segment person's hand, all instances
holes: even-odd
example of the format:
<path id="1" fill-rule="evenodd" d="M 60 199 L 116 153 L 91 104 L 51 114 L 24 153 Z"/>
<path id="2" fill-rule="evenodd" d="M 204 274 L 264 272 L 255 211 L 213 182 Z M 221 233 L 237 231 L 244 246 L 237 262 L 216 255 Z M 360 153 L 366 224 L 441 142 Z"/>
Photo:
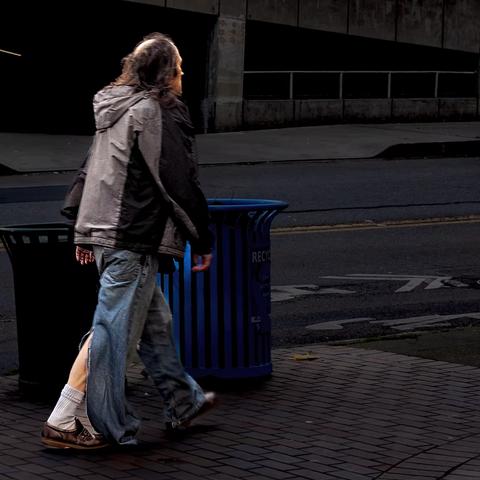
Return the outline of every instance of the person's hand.
<path id="1" fill-rule="evenodd" d="M 208 270 L 211 264 L 213 256 L 210 254 L 199 255 L 193 254 L 193 258 L 195 265 L 192 269 L 192 271 L 196 272 L 200 272 Z"/>
<path id="2" fill-rule="evenodd" d="M 77 261 L 82 265 L 86 265 L 91 263 L 95 261 L 95 257 L 94 256 L 93 251 L 77 246 L 76 249 L 75 256 Z"/>

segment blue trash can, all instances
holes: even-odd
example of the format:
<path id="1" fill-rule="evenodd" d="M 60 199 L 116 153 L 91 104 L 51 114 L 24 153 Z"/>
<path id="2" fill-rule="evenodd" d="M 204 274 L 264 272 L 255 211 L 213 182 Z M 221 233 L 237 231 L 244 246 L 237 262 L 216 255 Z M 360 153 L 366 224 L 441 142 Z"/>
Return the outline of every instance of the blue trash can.
<path id="1" fill-rule="evenodd" d="M 276 215 L 289 205 L 285 202 L 270 200 L 246 199 L 218 199 L 208 200 L 212 222 L 211 226 L 216 238 L 213 263 L 209 271 L 202 273 L 191 273 L 192 264 L 191 252 L 188 244 L 184 260 L 179 262 L 177 271 L 173 274 L 159 275 L 159 283 L 172 310 L 174 321 L 174 336 L 184 365 L 189 373 L 196 378 L 210 377 L 222 379 L 236 379 L 266 376 L 272 372 L 271 354 L 270 241 L 270 226 Z"/>

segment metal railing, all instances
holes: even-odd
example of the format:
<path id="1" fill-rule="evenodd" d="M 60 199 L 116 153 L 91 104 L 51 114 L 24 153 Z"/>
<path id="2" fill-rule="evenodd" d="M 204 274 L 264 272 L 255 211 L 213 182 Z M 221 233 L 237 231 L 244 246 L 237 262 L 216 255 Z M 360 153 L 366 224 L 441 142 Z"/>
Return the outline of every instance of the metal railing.
<path id="1" fill-rule="evenodd" d="M 258 70 L 256 71 L 244 71 L 244 84 L 245 98 L 258 99 L 279 97 L 283 99 L 312 98 L 334 98 L 338 99 L 351 98 L 436 98 L 452 96 L 457 97 L 478 97 L 479 71 L 442 71 L 424 70 L 420 71 L 408 70 L 401 71 L 395 70 L 350 70 L 346 71 L 332 70 Z M 317 93 L 310 93 L 310 98 L 302 85 L 313 80 L 313 90 L 316 85 L 319 89 Z M 322 91 L 323 83 L 328 85 L 329 92 Z M 367 95 L 360 95 L 363 88 Z M 419 95 L 414 94 L 415 90 L 420 91 Z M 317 82 L 312 78 L 317 76 Z"/>

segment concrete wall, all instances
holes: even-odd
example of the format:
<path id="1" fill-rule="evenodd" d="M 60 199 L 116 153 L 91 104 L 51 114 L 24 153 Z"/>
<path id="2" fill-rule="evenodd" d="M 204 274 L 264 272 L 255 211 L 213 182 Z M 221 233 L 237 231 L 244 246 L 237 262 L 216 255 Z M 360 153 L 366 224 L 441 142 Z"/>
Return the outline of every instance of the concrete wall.
<path id="1" fill-rule="evenodd" d="M 348 30 L 350 34 L 357 35 L 386 40 L 395 40 L 396 18 L 396 0 L 386 0 L 382 1 L 370 0 L 350 0 L 349 21 L 349 26 Z"/>
<path id="2" fill-rule="evenodd" d="M 443 98 L 439 100 L 439 117 L 446 120 L 469 120 L 477 118 L 477 100 L 473 98 Z"/>
<path id="3" fill-rule="evenodd" d="M 219 4 L 218 0 L 166 0 L 166 7 L 171 8 L 186 10 L 188 10 L 200 13 L 213 14 L 215 15 L 218 14 L 218 10 Z"/>
<path id="4" fill-rule="evenodd" d="M 199 13 L 211 14 L 215 15 L 219 13 L 219 0 L 122 0 L 127 1 L 171 8 L 191 11 Z M 222 0 L 227 3 L 232 0 Z"/>
<path id="5" fill-rule="evenodd" d="M 145 4 L 158 6 L 163 7 L 165 7 L 166 3 L 166 0 L 122 0 L 124 1 L 128 1 L 136 3 L 140 3 Z"/>
<path id="6" fill-rule="evenodd" d="M 220 5 L 220 14 L 225 16 L 229 16 L 245 20 L 246 12 L 246 0 L 221 0 Z"/>
<path id="7" fill-rule="evenodd" d="M 308 124 L 322 122 L 334 122 L 341 121 L 343 116 L 343 101 L 339 99 L 337 100 L 296 100 L 295 105 L 295 122 L 299 124 Z"/>
<path id="8" fill-rule="evenodd" d="M 263 128 L 287 126 L 293 123 L 294 119 L 294 100 L 259 100 L 250 100 L 244 101 L 243 112 L 243 123 L 246 128 Z"/>
<path id="9" fill-rule="evenodd" d="M 445 16 L 444 47 L 446 48 L 473 52 L 478 54 L 480 47 L 480 1 L 476 0 L 445 0 Z"/>
<path id="10" fill-rule="evenodd" d="M 480 0 L 248 0 L 248 19 L 299 26 L 305 28 L 344 33 L 374 38 L 438 47 L 442 47 L 473 52 L 478 52 L 480 48 Z"/>
<path id="11" fill-rule="evenodd" d="M 351 34 L 374 38 L 438 47 L 442 47 L 478 53 L 480 49 L 480 0 L 249 0 L 247 19 L 298 26 L 305 28 Z M 223 2 L 232 0 L 219 0 Z"/>
<path id="12" fill-rule="evenodd" d="M 347 33 L 348 15 L 348 0 L 301 0 L 299 3 L 299 27 L 309 28 L 342 33 Z"/>
<path id="13" fill-rule="evenodd" d="M 480 52 L 480 0 L 248 0 L 165 0 L 122 0 L 215 15 L 225 15 L 243 19 L 253 20 L 297 26 L 304 28 L 343 33 L 387 40 L 396 40 L 402 42 L 474 52 Z"/>
<path id="14" fill-rule="evenodd" d="M 442 47 L 442 42 L 443 3 L 443 0 L 398 0 L 397 21 L 397 41 L 425 45 L 429 46 Z"/>
<path id="15" fill-rule="evenodd" d="M 392 104 L 392 119 L 397 120 L 416 120 L 414 121 L 431 120 L 438 117 L 438 99 L 432 99 L 393 99 Z"/>
<path id="16" fill-rule="evenodd" d="M 248 3 L 247 19 L 289 25 L 298 25 L 298 0 L 249 0 Z"/>
<path id="17" fill-rule="evenodd" d="M 387 99 L 349 99 L 344 101 L 344 121 L 381 121 L 388 120 L 391 115 L 391 100 Z"/>
<path id="18" fill-rule="evenodd" d="M 223 132 L 228 131 L 242 130 L 244 125 L 243 120 L 243 102 L 230 102 L 220 101 L 214 103 L 213 108 L 210 112 L 211 117 L 210 130 L 218 132 L 223 131 Z"/>
<path id="19" fill-rule="evenodd" d="M 330 100 L 252 100 L 244 102 L 243 124 L 245 128 L 271 128 L 298 125 L 308 125 L 328 123 L 385 121 L 407 121 L 466 120 L 478 119 L 477 98 L 444 98 L 438 99 L 420 98 L 418 99 L 362 99 Z"/>

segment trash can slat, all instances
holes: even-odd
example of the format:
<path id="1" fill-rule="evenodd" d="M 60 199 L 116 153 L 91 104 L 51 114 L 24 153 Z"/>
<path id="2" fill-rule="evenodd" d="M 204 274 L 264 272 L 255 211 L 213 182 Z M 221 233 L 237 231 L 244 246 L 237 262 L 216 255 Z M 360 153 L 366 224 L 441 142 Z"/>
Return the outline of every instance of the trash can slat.
<path id="1" fill-rule="evenodd" d="M 214 254 L 212 263 L 209 272 L 210 281 L 209 302 L 209 315 L 206 317 L 209 321 L 210 346 L 209 367 L 213 369 L 219 365 L 218 338 L 218 276 L 217 267 L 219 262 L 218 257 L 218 252 Z M 218 244 L 218 230 L 216 231 L 217 239 L 217 246 Z"/>
<path id="2" fill-rule="evenodd" d="M 196 366 L 200 369 L 206 369 L 206 324 L 205 319 L 206 315 L 205 306 L 205 296 L 204 292 L 205 286 L 205 273 L 201 273 L 198 275 L 194 275 L 195 285 L 194 291 L 196 296 L 196 313 L 197 333 L 196 337 L 197 349 L 197 362 Z"/>
<path id="3" fill-rule="evenodd" d="M 193 332 L 194 328 L 192 314 L 192 308 L 191 281 L 185 281 L 185 279 L 191 276 L 191 270 L 192 264 L 190 260 L 191 258 L 190 252 L 188 252 L 183 261 L 183 307 L 183 323 L 182 327 L 183 339 L 182 345 L 184 346 L 184 363 L 187 365 L 194 365 L 193 358 Z"/>
<path id="4" fill-rule="evenodd" d="M 223 329 L 224 362 L 223 367 L 228 369 L 232 367 L 232 344 L 235 340 L 233 334 L 231 310 L 231 302 L 224 301 L 223 299 L 231 299 L 231 276 L 230 261 L 232 253 L 230 248 L 231 244 L 230 239 L 230 230 L 228 226 L 223 223 L 220 227 L 221 232 L 220 239 L 222 243 L 222 284 L 223 288 L 221 306 L 222 311 Z"/>
<path id="5" fill-rule="evenodd" d="M 244 263 L 245 253 L 245 238 L 241 227 L 243 219 L 241 215 L 238 220 L 238 227 L 235 231 L 234 245 L 235 279 L 236 286 L 235 291 L 236 329 L 237 333 L 237 367 L 245 367 L 247 364 L 246 360 L 247 356 L 245 353 L 246 344 L 245 339 L 246 311 L 243 300 L 246 294 L 244 269 L 242 267 Z"/>

